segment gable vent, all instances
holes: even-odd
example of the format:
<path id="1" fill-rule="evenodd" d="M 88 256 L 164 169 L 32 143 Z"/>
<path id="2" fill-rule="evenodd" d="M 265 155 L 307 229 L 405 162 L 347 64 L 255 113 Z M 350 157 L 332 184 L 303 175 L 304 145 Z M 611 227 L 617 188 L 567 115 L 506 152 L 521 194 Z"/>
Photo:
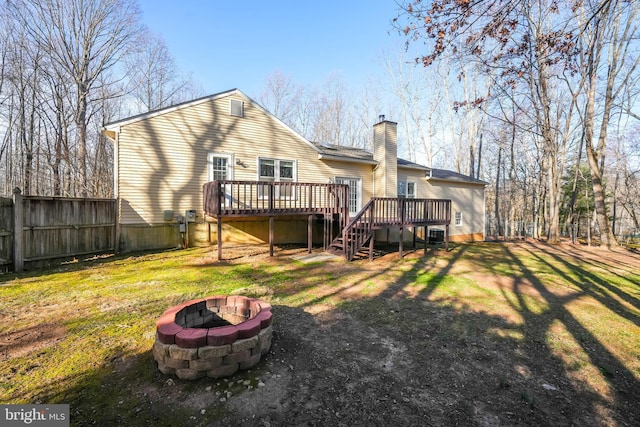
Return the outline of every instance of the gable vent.
<path id="1" fill-rule="evenodd" d="M 234 99 L 230 99 L 230 115 L 233 116 L 239 117 L 243 117 L 243 101 L 238 100 Z"/>

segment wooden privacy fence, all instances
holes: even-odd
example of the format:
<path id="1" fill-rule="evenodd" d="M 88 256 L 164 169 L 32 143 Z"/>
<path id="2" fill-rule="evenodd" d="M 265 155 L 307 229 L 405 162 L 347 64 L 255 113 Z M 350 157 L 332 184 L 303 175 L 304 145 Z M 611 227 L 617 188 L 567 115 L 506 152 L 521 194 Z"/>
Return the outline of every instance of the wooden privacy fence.
<path id="1" fill-rule="evenodd" d="M 13 199 L 0 199 L 0 266 L 6 269 L 12 266 L 14 271 L 19 272 L 23 270 L 25 263 L 86 255 L 95 253 L 116 251 L 116 199 L 73 198 L 30 196 L 22 196 L 19 189 L 15 189 Z"/>

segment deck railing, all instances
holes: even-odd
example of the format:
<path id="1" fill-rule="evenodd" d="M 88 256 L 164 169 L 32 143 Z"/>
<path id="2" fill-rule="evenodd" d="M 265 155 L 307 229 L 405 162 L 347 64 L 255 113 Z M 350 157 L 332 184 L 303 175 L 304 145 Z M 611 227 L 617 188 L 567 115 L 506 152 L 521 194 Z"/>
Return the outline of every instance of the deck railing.
<path id="1" fill-rule="evenodd" d="M 324 184 L 316 183 L 220 180 L 206 183 L 203 188 L 204 196 L 204 210 L 206 215 L 218 218 L 218 240 L 219 258 L 221 251 L 221 217 L 294 215 L 307 214 L 325 214 L 325 248 L 331 246 L 341 251 L 350 261 L 371 237 L 376 229 L 399 227 L 399 228 L 441 225 L 449 226 L 451 218 L 451 201 L 442 199 L 372 198 L 355 217 L 349 219 L 349 187 L 344 184 Z M 273 246 L 272 217 L 270 223 L 270 245 Z M 331 241 L 336 225 L 340 235 Z M 311 216 L 309 226 L 309 236 L 311 236 Z M 309 237 L 309 250 L 311 250 L 311 237 Z M 334 225 L 334 218 L 339 221 Z"/>
<path id="2" fill-rule="evenodd" d="M 291 214 L 343 214 L 346 220 L 348 213 L 348 186 L 344 184 L 330 184 L 289 182 L 239 181 L 219 180 L 206 183 L 203 188 L 205 213 L 210 216 L 235 216 L 258 215 Z"/>
<path id="3" fill-rule="evenodd" d="M 377 198 L 372 198 L 373 204 L 371 219 L 373 227 L 403 226 L 422 225 L 445 225 L 450 223 L 451 217 L 451 201 L 446 199 L 422 199 L 400 198 Z"/>
<path id="4" fill-rule="evenodd" d="M 350 261 L 372 236 L 375 229 L 394 227 L 404 227 L 438 225 L 449 225 L 451 217 L 451 201 L 443 199 L 417 199 L 395 198 L 372 198 L 358 214 L 352 218 L 341 234 L 334 242 L 336 246 L 341 248 L 346 259 Z"/>

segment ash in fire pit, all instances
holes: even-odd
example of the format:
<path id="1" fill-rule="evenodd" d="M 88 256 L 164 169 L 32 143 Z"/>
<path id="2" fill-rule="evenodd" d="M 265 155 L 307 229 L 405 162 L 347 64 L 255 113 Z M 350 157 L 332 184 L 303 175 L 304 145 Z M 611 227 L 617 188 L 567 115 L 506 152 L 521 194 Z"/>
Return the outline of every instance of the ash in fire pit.
<path id="1" fill-rule="evenodd" d="M 249 369 L 257 364 L 270 349 L 272 336 L 271 320 L 272 316 L 270 304 L 259 300 L 240 296 L 213 296 L 207 298 L 189 301 L 167 310 L 156 323 L 156 341 L 153 348 L 153 353 L 159 369 L 163 374 L 174 374 L 182 379 L 196 379 L 204 377 L 218 378 L 233 375 L 237 370 Z"/>

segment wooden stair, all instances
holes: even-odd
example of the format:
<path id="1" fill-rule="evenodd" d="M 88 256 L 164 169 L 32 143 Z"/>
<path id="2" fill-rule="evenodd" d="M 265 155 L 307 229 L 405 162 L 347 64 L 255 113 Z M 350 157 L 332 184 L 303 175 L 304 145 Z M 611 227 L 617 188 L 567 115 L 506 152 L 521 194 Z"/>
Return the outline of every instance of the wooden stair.
<path id="1" fill-rule="evenodd" d="M 375 230 L 380 229 L 396 227 L 403 229 L 411 227 L 425 227 L 425 237 L 427 233 L 427 227 L 431 225 L 442 225 L 446 226 L 445 235 L 445 246 L 448 250 L 448 231 L 451 215 L 451 200 L 429 199 L 377 198 L 372 198 L 349 222 L 341 231 L 342 232 L 327 245 L 327 251 L 331 253 L 344 256 L 347 261 L 351 261 L 357 256 L 367 255 L 373 260 L 373 239 Z M 402 243 L 399 251 L 402 253 Z"/>
<path id="2" fill-rule="evenodd" d="M 360 253 L 367 243 L 371 243 L 374 231 L 373 226 L 373 213 L 374 201 L 370 200 L 367 204 L 343 229 L 340 235 L 335 238 L 328 247 L 327 251 L 331 253 L 344 256 L 346 260 L 350 261 L 354 259 L 356 255 Z M 370 259 L 372 255 L 372 248 L 367 248 Z"/>

